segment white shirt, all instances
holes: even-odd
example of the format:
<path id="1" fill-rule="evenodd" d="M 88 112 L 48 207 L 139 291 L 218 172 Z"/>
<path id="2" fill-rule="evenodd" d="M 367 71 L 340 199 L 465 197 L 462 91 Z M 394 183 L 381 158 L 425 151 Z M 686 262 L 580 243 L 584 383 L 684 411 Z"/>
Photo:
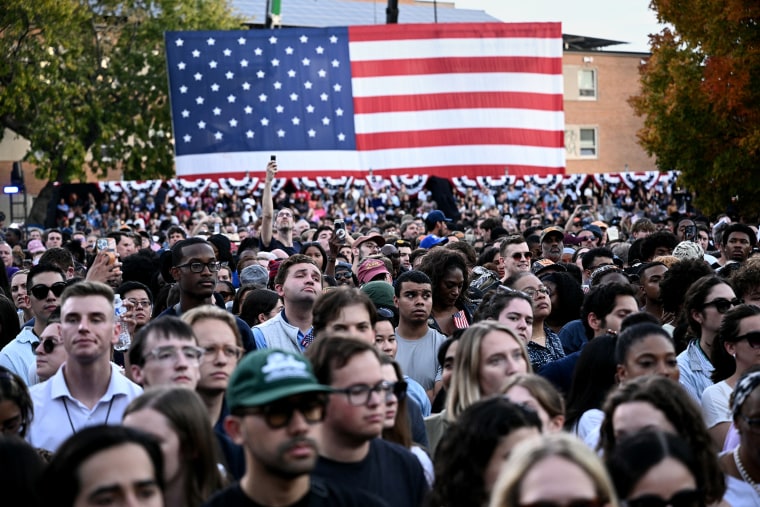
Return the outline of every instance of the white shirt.
<path id="1" fill-rule="evenodd" d="M 35 448 L 40 448 L 55 452 L 64 441 L 82 428 L 102 424 L 120 425 L 125 409 L 131 401 L 142 393 L 142 388 L 122 375 L 116 365 L 111 364 L 111 376 L 107 390 L 103 396 L 92 409 L 72 397 L 64 377 L 65 363 L 51 378 L 30 388 L 30 392 L 34 408 L 34 417 L 26 437 L 27 441 Z"/>

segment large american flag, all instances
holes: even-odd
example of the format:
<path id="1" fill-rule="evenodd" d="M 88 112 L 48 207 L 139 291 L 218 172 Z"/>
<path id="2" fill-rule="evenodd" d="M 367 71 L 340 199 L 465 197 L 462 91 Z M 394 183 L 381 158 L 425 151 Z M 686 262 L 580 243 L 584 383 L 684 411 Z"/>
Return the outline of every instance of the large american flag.
<path id="1" fill-rule="evenodd" d="M 563 173 L 565 167 L 561 24 L 557 23 L 393 25 L 210 32 L 168 32 L 165 36 L 178 177 L 232 177 L 263 170 L 271 154 L 277 154 L 280 176 L 363 176 L 371 174 L 428 174 L 446 177 L 486 175 L 518 175 Z"/>

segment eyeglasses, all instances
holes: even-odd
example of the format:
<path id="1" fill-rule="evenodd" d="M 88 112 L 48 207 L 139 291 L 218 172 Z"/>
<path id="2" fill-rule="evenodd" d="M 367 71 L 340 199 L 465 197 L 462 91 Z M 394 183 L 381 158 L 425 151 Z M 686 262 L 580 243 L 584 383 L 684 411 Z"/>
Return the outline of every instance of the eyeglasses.
<path id="1" fill-rule="evenodd" d="M 146 299 L 141 300 L 130 298 L 126 300 L 128 303 L 132 305 L 136 308 L 147 308 L 151 306 L 151 304 L 150 300 Z"/>
<path id="2" fill-rule="evenodd" d="M 739 305 L 743 303 L 743 300 L 739 298 L 735 298 L 730 300 L 725 298 L 718 298 L 712 301 L 704 303 L 703 309 L 709 306 L 714 306 L 716 310 L 719 314 L 725 314 L 731 307 Z"/>
<path id="3" fill-rule="evenodd" d="M 513 260 L 518 261 L 524 258 L 527 260 L 531 260 L 532 258 L 532 253 L 530 252 L 516 252 L 511 255 L 511 256 Z"/>
<path id="4" fill-rule="evenodd" d="M 60 297 L 67 285 L 63 282 L 57 282 L 50 286 L 42 284 L 34 285 L 30 290 L 31 293 L 36 299 L 41 300 L 47 297 L 48 293 L 52 292 L 55 297 Z"/>
<path id="5" fill-rule="evenodd" d="M 754 349 L 760 348 L 760 331 L 755 331 L 743 335 L 737 336 L 733 341 L 738 342 L 745 340 L 747 340 L 748 344 Z"/>
<path id="6" fill-rule="evenodd" d="M 210 345 L 202 348 L 203 352 L 206 357 L 213 357 L 217 356 L 221 351 L 225 357 L 229 359 L 237 359 L 241 356 L 242 352 L 240 348 L 235 346 L 229 345 Z"/>
<path id="7" fill-rule="evenodd" d="M 212 261 L 207 263 L 197 262 L 193 262 L 180 265 L 175 267 L 180 268 L 189 267 L 191 272 L 196 273 L 200 273 L 203 271 L 204 267 L 209 269 L 210 272 L 218 272 L 221 267 L 221 263 L 217 261 Z"/>
<path id="8" fill-rule="evenodd" d="M 376 243 L 368 241 L 364 241 L 360 246 L 362 246 L 368 249 L 373 250 L 377 250 L 380 248 Z"/>
<path id="9" fill-rule="evenodd" d="M 45 354 L 51 354 L 54 350 L 56 346 L 62 343 L 53 338 L 47 338 L 41 341 L 42 348 Z"/>
<path id="10" fill-rule="evenodd" d="M 584 235 L 582 236 L 577 236 L 577 239 L 579 239 L 583 242 L 591 242 L 595 240 L 597 238 L 593 235 Z"/>
<path id="11" fill-rule="evenodd" d="M 327 401 L 326 396 L 322 395 L 316 396 L 313 395 L 299 399 L 288 398 L 271 403 L 267 405 L 256 407 L 248 407 L 234 411 L 238 414 L 242 416 L 254 415 L 263 417 L 268 427 L 272 429 L 278 429 L 283 428 L 289 425 L 296 410 L 300 412 L 308 424 L 315 424 L 323 421 L 326 413 L 326 407 Z"/>
<path id="12" fill-rule="evenodd" d="M 393 394 L 396 398 L 400 400 L 404 398 L 406 394 L 406 382 L 393 382 L 382 381 L 373 386 L 365 384 L 357 384 L 341 389 L 336 389 L 332 392 L 346 395 L 349 403 L 354 406 L 363 406 L 369 403 L 373 393 L 379 394 L 384 393 L 383 400 L 387 400 Z"/>
<path id="13" fill-rule="evenodd" d="M 626 507 L 703 507 L 704 503 L 702 499 L 702 496 L 698 490 L 683 490 L 676 493 L 669 499 L 664 499 L 656 495 L 651 494 L 645 495 L 623 502 Z"/>
<path id="14" fill-rule="evenodd" d="M 161 363 L 168 364 L 173 364 L 177 362 L 181 355 L 190 362 L 198 363 L 204 352 L 203 348 L 188 345 L 183 347 L 167 346 L 157 347 L 146 354 L 143 359 L 145 360 L 154 359 Z"/>
<path id="15" fill-rule="evenodd" d="M 343 271 L 339 272 L 336 272 L 333 277 L 337 280 L 344 279 L 348 279 L 352 278 L 352 273 L 349 271 Z"/>
<path id="16" fill-rule="evenodd" d="M 529 287 L 521 290 L 532 299 L 536 299 L 539 294 L 543 295 L 547 297 L 551 297 L 552 291 L 547 287 L 543 286 L 536 289 Z"/>
<path id="17" fill-rule="evenodd" d="M 573 499 L 562 502 L 559 502 L 548 500 L 529 503 L 520 503 L 518 507 L 600 507 L 607 503 L 595 498 L 593 499 Z"/>

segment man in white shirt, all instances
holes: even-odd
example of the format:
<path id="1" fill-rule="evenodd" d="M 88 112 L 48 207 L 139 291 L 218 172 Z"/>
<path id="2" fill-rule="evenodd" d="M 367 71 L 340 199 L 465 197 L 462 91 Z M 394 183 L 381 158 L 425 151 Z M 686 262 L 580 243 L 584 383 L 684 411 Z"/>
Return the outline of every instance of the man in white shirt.
<path id="1" fill-rule="evenodd" d="M 110 360 L 112 347 L 118 340 L 120 325 L 114 321 L 113 291 L 107 285 L 97 282 L 80 282 L 67 288 L 61 296 L 61 329 L 64 346 L 68 354 L 67 362 L 48 380 L 34 386 L 30 389 L 35 415 L 26 439 L 35 447 L 55 452 L 62 442 L 85 427 L 101 424 L 120 424 L 124 411 L 129 403 L 143 392 L 141 388 L 127 379 Z"/>

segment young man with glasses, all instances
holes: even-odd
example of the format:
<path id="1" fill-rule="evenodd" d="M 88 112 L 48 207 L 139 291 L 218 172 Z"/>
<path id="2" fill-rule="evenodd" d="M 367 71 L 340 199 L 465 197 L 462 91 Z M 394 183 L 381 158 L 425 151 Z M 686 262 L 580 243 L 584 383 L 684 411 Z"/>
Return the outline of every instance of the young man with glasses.
<path id="1" fill-rule="evenodd" d="M 511 235 L 502 240 L 499 247 L 500 253 L 500 258 L 499 263 L 503 265 L 505 274 L 502 282 L 512 276 L 520 272 L 525 272 L 529 271 L 531 267 L 532 255 L 525 239 L 522 235 Z"/>
<path id="2" fill-rule="evenodd" d="M 145 388 L 170 384 L 195 389 L 200 376 L 199 369 L 200 361 L 205 351 L 200 347 L 191 327 L 177 317 L 166 317 L 151 322 L 137 332 L 129 348 L 129 366 L 132 380 Z"/>
<path id="3" fill-rule="evenodd" d="M 35 417 L 26 439 L 35 447 L 55 452 L 62 442 L 86 427 L 101 424 L 119 424 L 127 405 L 143 392 L 141 388 L 126 378 L 110 360 L 113 346 L 118 340 L 120 328 L 114 317 L 114 293 L 107 285 L 97 282 L 79 282 L 67 288 L 61 297 L 61 327 L 63 344 L 69 357 L 64 364 L 49 380 L 31 387 L 30 392 L 34 405 Z"/>
<path id="4" fill-rule="evenodd" d="M 263 350 L 249 354 L 240 364 L 230 379 L 228 401 L 231 413 L 225 420 L 225 430 L 245 451 L 246 473 L 238 483 L 216 494 L 204 504 L 205 507 L 258 505 L 265 506 L 297 505 L 320 506 L 342 505 L 375 506 L 384 504 L 369 495 L 354 488 L 343 488 L 333 482 L 311 477 L 318 457 L 318 432 L 325 415 L 330 388 L 317 382 L 307 361 L 298 354 L 272 350 Z"/>
<path id="5" fill-rule="evenodd" d="M 0 364 L 19 376 L 30 386 L 40 381 L 36 373 L 36 356 L 34 351 L 40 341 L 39 337 L 47 326 L 50 317 L 60 306 L 61 296 L 66 286 L 64 273 L 56 266 L 49 264 L 39 264 L 30 269 L 27 279 L 27 294 L 26 299 L 34 319 L 33 325 L 24 327 L 19 334 L 0 351 Z"/>
<path id="6" fill-rule="evenodd" d="M 171 250 L 172 262 L 171 275 L 178 284 L 180 298 L 177 304 L 168 308 L 157 317 L 172 316 L 180 317 L 184 312 L 208 304 L 217 305 L 214 293 L 216 287 L 217 277 L 221 264 L 217 259 L 211 244 L 202 238 L 195 237 L 177 242 Z M 233 316 L 235 320 L 246 352 L 256 348 L 251 329 L 243 320 Z"/>
<path id="7" fill-rule="evenodd" d="M 129 281 L 120 285 L 116 292 L 121 296 L 122 300 L 127 303 L 129 310 L 126 316 L 130 318 L 134 321 L 134 329 L 129 329 L 132 335 L 149 322 L 152 316 L 153 308 L 153 296 L 151 290 L 142 283 L 134 281 Z"/>
<path id="8" fill-rule="evenodd" d="M 314 474 L 331 484 L 360 489 L 379 497 L 394 507 L 421 506 L 427 491 L 427 484 L 421 467 L 416 457 L 404 447 L 379 438 L 382 431 L 387 399 L 401 386 L 384 380 L 379 357 L 373 346 L 356 340 L 336 337 L 317 340 L 307 353 L 318 381 L 333 388 L 320 436 L 320 456 Z"/>
<path id="9" fill-rule="evenodd" d="M 229 412 L 224 400 L 229 380 L 243 353 L 241 338 L 234 316 L 228 312 L 212 305 L 205 305 L 192 309 L 182 315 L 182 320 L 190 326 L 199 346 L 203 351 L 199 367 L 200 376 L 196 389 L 208 411 L 209 419 L 226 461 L 226 468 L 237 480 L 244 473 L 244 461 L 242 449 L 235 445 L 224 431 L 223 422 Z"/>

